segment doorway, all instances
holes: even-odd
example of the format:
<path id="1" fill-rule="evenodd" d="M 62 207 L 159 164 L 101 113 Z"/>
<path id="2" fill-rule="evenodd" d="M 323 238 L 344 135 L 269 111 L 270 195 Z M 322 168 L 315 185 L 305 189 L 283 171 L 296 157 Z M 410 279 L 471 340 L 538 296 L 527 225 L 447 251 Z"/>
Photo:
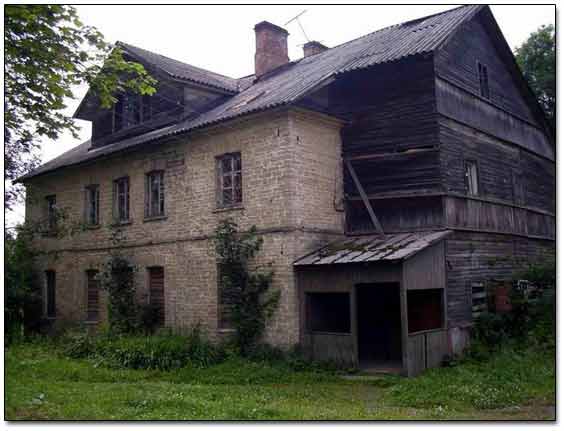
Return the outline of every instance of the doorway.
<path id="1" fill-rule="evenodd" d="M 376 283 L 374 284 L 363 284 L 357 285 L 357 296 L 356 294 L 358 341 L 359 367 L 364 370 L 388 372 L 401 372 L 402 364 L 401 310 L 400 301 L 400 291 L 398 283 Z"/>

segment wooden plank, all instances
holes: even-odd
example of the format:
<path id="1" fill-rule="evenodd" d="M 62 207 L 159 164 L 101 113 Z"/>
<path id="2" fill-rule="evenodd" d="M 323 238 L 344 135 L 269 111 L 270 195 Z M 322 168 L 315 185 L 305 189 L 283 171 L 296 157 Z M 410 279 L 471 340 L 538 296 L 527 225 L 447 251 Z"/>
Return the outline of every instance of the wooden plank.
<path id="1" fill-rule="evenodd" d="M 376 216 L 363 188 L 363 187 L 358 178 L 350 161 L 345 159 L 345 163 L 360 195 L 361 195 L 363 202 L 370 216 L 372 222 L 376 230 L 379 235 L 384 236 L 384 233 L 381 225 Z"/>
<path id="2" fill-rule="evenodd" d="M 407 345 L 408 356 L 407 363 L 407 373 L 408 377 L 414 377 L 422 373 L 426 368 L 426 357 L 425 338 L 425 334 L 418 334 L 416 335 L 409 335 Z"/>
<path id="3" fill-rule="evenodd" d="M 426 368 L 433 368 L 440 367 L 444 358 L 448 353 L 448 345 L 447 330 L 440 330 L 442 331 L 431 332 L 425 333 L 426 341 Z"/>

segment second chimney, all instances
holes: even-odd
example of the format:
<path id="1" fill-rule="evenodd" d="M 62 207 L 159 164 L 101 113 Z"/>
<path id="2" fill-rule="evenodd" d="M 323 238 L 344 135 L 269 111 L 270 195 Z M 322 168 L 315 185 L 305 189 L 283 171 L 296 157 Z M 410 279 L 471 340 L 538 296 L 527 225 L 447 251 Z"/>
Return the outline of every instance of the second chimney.
<path id="1" fill-rule="evenodd" d="M 266 21 L 262 21 L 254 27 L 256 38 L 255 69 L 255 75 L 257 78 L 272 70 L 289 62 L 287 40 L 289 33 L 284 29 Z"/>
<path id="2" fill-rule="evenodd" d="M 315 41 L 310 41 L 303 45 L 304 57 L 308 57 L 319 53 L 324 51 L 328 49 L 327 47 L 319 42 Z"/>

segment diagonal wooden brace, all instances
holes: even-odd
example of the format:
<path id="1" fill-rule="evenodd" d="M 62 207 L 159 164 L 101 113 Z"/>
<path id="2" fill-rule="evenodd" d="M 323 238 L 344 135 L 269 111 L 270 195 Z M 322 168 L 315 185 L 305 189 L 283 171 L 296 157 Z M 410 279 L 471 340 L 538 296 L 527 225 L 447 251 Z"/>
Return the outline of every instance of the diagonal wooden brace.
<path id="1" fill-rule="evenodd" d="M 357 175 L 350 161 L 345 158 L 344 160 L 347 168 L 354 182 L 357 189 L 368 212 L 372 222 L 378 234 L 383 237 L 385 236 L 383 229 L 378 219 L 375 214 L 371 204 Z"/>

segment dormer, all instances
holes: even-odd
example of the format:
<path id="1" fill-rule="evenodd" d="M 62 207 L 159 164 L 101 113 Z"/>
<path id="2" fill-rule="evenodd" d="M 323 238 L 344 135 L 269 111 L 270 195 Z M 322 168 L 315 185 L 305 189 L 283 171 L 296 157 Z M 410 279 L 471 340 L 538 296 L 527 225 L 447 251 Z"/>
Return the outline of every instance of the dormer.
<path id="1" fill-rule="evenodd" d="M 132 93 L 123 93 L 116 95 L 118 100 L 111 109 L 102 108 L 96 96 L 90 90 L 85 96 L 73 117 L 92 122 L 92 147 L 99 147 L 162 127 L 185 118 L 194 117 L 211 109 L 237 93 L 237 80 L 186 64 L 181 62 L 122 42 L 116 43 L 123 51 L 125 60 L 141 63 L 151 75 L 157 80 L 156 93 L 148 97 Z"/>

